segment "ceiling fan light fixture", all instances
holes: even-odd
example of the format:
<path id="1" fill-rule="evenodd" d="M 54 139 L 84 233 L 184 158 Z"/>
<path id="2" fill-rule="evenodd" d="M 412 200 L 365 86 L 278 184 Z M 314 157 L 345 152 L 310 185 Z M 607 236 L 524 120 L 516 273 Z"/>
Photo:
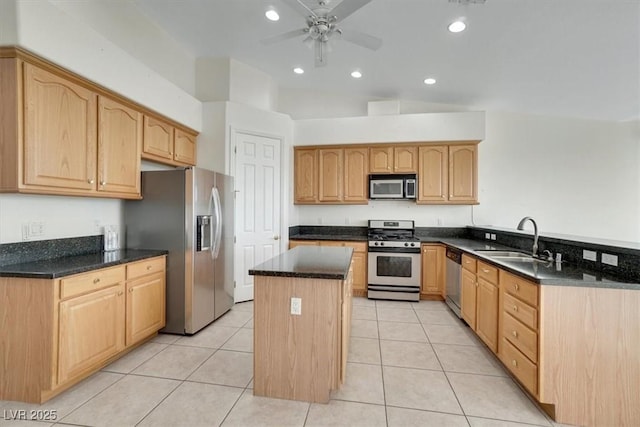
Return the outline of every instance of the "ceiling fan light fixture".
<path id="1" fill-rule="evenodd" d="M 276 10 L 272 9 L 270 9 L 265 12 L 265 14 L 266 18 L 271 21 L 277 21 L 280 19 L 279 15 Z"/>
<path id="2" fill-rule="evenodd" d="M 295 67 L 293 70 L 294 73 L 297 74 L 303 74 L 305 70 L 300 67 Z"/>
<path id="3" fill-rule="evenodd" d="M 425 84 L 428 85 L 434 85 L 436 83 L 436 79 L 432 78 L 426 78 L 424 81 Z"/>
<path id="4" fill-rule="evenodd" d="M 454 33 L 458 33 L 463 31 L 466 29 L 466 25 L 464 21 L 459 19 L 449 24 L 448 29 L 450 32 Z"/>
<path id="5" fill-rule="evenodd" d="M 355 70 L 351 72 L 351 76 L 356 79 L 360 79 L 362 77 L 362 73 L 358 70 Z"/>

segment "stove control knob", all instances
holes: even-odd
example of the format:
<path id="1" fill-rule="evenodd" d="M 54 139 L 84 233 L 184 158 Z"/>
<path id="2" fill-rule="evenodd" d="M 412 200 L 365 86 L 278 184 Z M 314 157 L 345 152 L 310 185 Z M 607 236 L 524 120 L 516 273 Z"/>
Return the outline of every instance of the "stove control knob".
<path id="1" fill-rule="evenodd" d="M 414 247 L 415 245 L 414 241 L 413 243 L 412 241 L 411 246 Z"/>
<path id="2" fill-rule="evenodd" d="M 405 242 L 404 245 L 406 247 L 410 246 L 408 245 L 410 244 Z"/>
<path id="3" fill-rule="evenodd" d="M 377 241 L 373 243 L 375 244 L 373 245 L 378 246 L 379 243 Z"/>
<path id="4" fill-rule="evenodd" d="M 384 246 L 384 242 L 380 242 L 380 246 Z"/>

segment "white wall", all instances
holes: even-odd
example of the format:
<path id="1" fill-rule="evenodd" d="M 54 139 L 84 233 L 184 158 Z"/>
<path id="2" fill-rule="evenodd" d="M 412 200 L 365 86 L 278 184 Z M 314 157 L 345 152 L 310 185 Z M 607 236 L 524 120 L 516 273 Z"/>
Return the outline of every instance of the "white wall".
<path id="1" fill-rule="evenodd" d="M 125 51 L 83 22 L 78 20 L 47 1 L 18 0 L 18 41 L 19 45 L 55 63 L 87 78 L 198 131 L 201 129 L 201 102 L 141 62 L 136 57 Z"/>
<path id="2" fill-rule="evenodd" d="M 89 26 L 158 74 L 175 84 L 181 89 L 191 95 L 195 95 L 195 57 L 184 49 L 162 29 L 144 15 L 131 0 L 94 0 L 88 1 L 66 0 L 49 0 L 54 5 L 73 17 Z"/>
<path id="3" fill-rule="evenodd" d="M 479 196 L 481 204 L 475 208 L 475 223 L 479 225 L 491 225 L 514 228 L 522 217 L 531 216 L 536 220 L 541 231 L 640 242 L 640 134 L 637 123 L 621 123 L 558 118 L 522 114 L 487 112 L 486 138 L 479 146 Z"/>
<path id="4" fill-rule="evenodd" d="M 14 45 L 18 42 L 17 25 L 17 13 L 16 0 L 0 0 L 0 46 L 5 45 Z"/>
<path id="5" fill-rule="evenodd" d="M 0 194 L 0 243 L 22 242 L 22 225 L 35 221 L 44 223 L 45 229 L 43 236 L 34 237 L 30 240 L 41 240 L 102 234 L 102 225 L 121 225 L 121 200 L 56 196 L 48 196 L 17 194 Z"/>

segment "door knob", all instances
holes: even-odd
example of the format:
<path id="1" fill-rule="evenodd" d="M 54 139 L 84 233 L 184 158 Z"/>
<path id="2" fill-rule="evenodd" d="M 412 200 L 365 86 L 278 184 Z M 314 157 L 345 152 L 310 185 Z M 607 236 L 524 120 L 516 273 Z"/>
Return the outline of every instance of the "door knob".
<path id="1" fill-rule="evenodd" d="M 280 238 L 280 236 L 274 236 L 273 239 L 275 240 L 279 240 Z"/>

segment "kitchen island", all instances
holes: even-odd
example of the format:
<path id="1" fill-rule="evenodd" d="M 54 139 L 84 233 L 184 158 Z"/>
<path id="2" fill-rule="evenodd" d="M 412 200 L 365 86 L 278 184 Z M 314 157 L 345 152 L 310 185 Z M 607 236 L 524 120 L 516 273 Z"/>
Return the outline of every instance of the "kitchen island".
<path id="1" fill-rule="evenodd" d="M 345 378 L 349 339 L 351 312 L 352 274 L 352 249 L 344 247 L 312 247 L 300 246 L 283 253 L 249 270 L 249 274 L 255 276 L 254 285 L 254 395 L 322 403 L 328 403 L 331 391 L 339 388 Z"/>

